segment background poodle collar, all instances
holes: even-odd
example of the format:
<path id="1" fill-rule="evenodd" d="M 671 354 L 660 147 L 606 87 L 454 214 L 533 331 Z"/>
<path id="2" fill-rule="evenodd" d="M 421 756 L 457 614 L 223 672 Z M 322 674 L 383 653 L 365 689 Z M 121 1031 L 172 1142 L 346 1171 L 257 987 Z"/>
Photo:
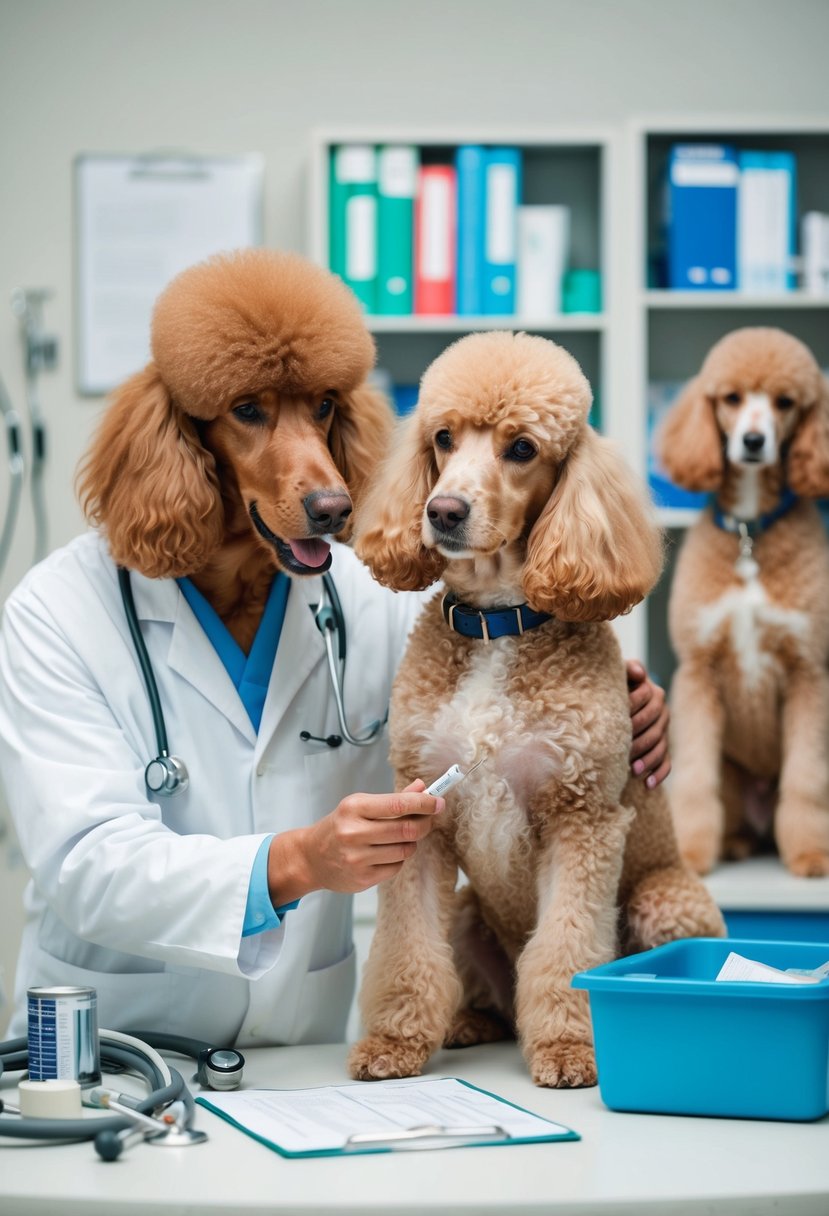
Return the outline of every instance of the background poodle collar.
<path id="1" fill-rule="evenodd" d="M 754 519 L 743 521 L 728 513 L 724 513 L 715 501 L 714 508 L 714 523 L 723 530 L 741 535 L 746 534 L 752 538 L 757 538 L 797 504 L 798 498 L 788 487 L 783 490 L 779 503 L 773 510 Z"/>
<path id="2" fill-rule="evenodd" d="M 551 614 L 533 611 L 526 603 L 510 606 L 480 609 L 459 602 L 451 593 L 447 593 L 442 599 L 442 609 L 444 617 L 451 629 L 464 636 L 488 641 L 505 636 L 517 636 L 551 619 Z"/>

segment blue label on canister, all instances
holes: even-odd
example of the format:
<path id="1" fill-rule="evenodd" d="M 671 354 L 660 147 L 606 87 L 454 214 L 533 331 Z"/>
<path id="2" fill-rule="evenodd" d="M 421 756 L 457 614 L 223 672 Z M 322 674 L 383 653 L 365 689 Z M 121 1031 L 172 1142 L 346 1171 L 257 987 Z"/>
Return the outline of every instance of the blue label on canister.
<path id="1" fill-rule="evenodd" d="M 84 1086 L 98 1084 L 101 1080 L 97 1018 L 97 998 L 95 988 L 67 987 L 37 987 L 28 989 L 28 1072 L 30 1080 L 72 1079 Z"/>

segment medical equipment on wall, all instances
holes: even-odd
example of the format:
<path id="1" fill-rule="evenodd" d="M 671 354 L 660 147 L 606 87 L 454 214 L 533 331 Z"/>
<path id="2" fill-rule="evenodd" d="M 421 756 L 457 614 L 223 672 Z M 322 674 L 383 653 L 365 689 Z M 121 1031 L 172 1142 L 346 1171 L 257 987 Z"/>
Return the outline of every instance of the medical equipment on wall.
<path id="1" fill-rule="evenodd" d="M 10 550 L 19 508 L 25 473 L 25 463 L 21 444 L 20 419 L 12 404 L 1 376 L 0 379 L 0 410 L 6 435 L 8 459 L 9 483 L 2 529 L 0 529 L 0 575 L 1 577 Z"/>
<path id="2" fill-rule="evenodd" d="M 145 767 L 145 784 L 152 795 L 170 796 L 187 788 L 189 777 L 184 760 L 170 754 L 163 711 L 147 648 L 142 637 L 130 581 L 130 572 L 123 567 L 118 567 L 118 580 L 123 606 L 149 698 L 158 753 Z M 343 694 L 343 674 L 346 652 L 346 629 L 341 603 L 333 579 L 326 573 L 323 577 L 323 596 L 315 611 L 315 620 L 325 642 L 330 676 L 342 734 L 319 738 L 303 730 L 299 737 L 305 741 L 321 742 L 332 748 L 340 747 L 344 739 L 355 746 L 367 746 L 378 739 L 387 718 L 373 721 L 362 736 L 354 736 L 348 727 Z M 338 647 L 336 656 L 333 646 L 336 633 Z"/>
<path id="3" fill-rule="evenodd" d="M 58 342 L 55 336 L 45 331 L 43 320 L 43 304 L 54 293 L 45 289 L 21 289 L 16 290 L 12 296 L 12 310 L 19 320 L 24 349 L 25 387 L 31 438 L 31 459 L 30 482 L 35 531 L 34 562 L 40 561 L 47 554 L 48 542 L 47 514 L 43 487 L 43 477 L 47 454 L 47 432 L 40 401 L 39 378 L 43 371 L 53 370 L 57 366 Z"/>
<path id="4" fill-rule="evenodd" d="M 46 1141 L 94 1140 L 96 1151 L 105 1160 L 114 1160 L 130 1145 L 144 1139 L 153 1146 L 176 1147 L 205 1142 L 207 1134 L 192 1127 L 195 1103 L 181 1074 L 159 1055 L 159 1049 L 189 1056 L 197 1060 L 196 1078 L 203 1086 L 218 1089 L 236 1088 L 241 1081 L 245 1058 L 236 1049 L 214 1047 L 207 1043 L 184 1036 L 139 1031 L 133 1035 L 101 1029 L 99 1036 L 102 1069 L 105 1073 L 128 1071 L 140 1074 L 149 1087 L 143 1099 L 102 1086 L 86 1089 L 85 1105 L 115 1112 L 114 1117 L 82 1118 L 82 1111 L 72 1112 L 72 1102 L 79 1106 L 80 1083 L 65 1081 L 21 1082 L 19 1107 L 0 1099 L 0 1136 Z M 0 1043 L 0 1073 L 23 1071 L 28 1067 L 28 1046 L 25 1037 Z"/>

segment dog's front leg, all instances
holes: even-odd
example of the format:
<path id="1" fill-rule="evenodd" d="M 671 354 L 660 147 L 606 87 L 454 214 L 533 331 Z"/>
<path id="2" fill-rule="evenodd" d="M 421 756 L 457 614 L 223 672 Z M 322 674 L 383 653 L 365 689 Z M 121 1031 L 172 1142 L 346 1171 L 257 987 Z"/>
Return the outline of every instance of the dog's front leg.
<path id="1" fill-rule="evenodd" d="M 518 960 L 516 1002 L 518 1034 L 535 1084 L 551 1087 L 575 1087 L 593 1085 L 597 1080 L 587 993 L 570 988 L 574 973 L 607 961 L 615 956 L 617 927 L 617 896 L 627 832 L 635 812 L 622 806 L 582 806 L 556 811 L 546 830 L 546 838 L 537 873 L 538 897 L 537 927 Z"/>
<path id="2" fill-rule="evenodd" d="M 673 771 L 669 797 L 680 853 L 684 861 L 698 874 L 707 874 L 722 855 L 725 815 L 720 786 L 725 714 L 719 692 L 713 684 L 710 668 L 686 662 L 677 671 L 671 687 Z"/>
<path id="3" fill-rule="evenodd" d="M 778 806 L 775 817 L 775 836 L 779 852 L 787 867 L 796 875 L 810 877 L 829 874 L 829 769 L 827 765 L 827 729 L 829 725 L 829 673 L 821 669 L 801 668 L 791 677 L 783 710 L 783 758 Z"/>
<path id="4" fill-rule="evenodd" d="M 457 864 L 439 828 L 418 844 L 417 853 L 405 863 L 396 876 L 380 886 L 377 924 L 362 983 L 359 1006 L 368 1035 L 352 1048 L 347 1066 L 354 1079 L 367 1080 L 418 1075 L 432 1052 L 443 1043 L 463 995 L 449 940 L 453 911 L 453 895 L 457 877 Z"/>

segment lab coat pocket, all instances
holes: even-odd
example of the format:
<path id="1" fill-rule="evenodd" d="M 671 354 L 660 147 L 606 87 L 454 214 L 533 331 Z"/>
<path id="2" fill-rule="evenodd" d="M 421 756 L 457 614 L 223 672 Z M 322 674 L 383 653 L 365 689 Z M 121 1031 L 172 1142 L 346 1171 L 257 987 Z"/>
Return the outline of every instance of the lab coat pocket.
<path id="1" fill-rule="evenodd" d="M 36 968 L 37 984 L 43 986 L 62 985 L 92 987 L 97 991 L 98 1026 L 107 1029 L 121 1029 L 136 1027 L 153 1029 L 158 1023 L 161 1010 L 173 1011 L 181 1006 L 187 983 L 186 977 L 168 971 L 108 972 L 87 969 L 67 963 L 40 949 Z M 182 1033 L 180 1029 L 169 1025 L 165 1028 Z"/>
<path id="2" fill-rule="evenodd" d="M 342 1041 L 353 995 L 356 975 L 356 956 L 353 946 L 347 956 L 333 965 L 308 972 L 303 982 L 290 1041 L 297 1044 L 307 1044 Z"/>

